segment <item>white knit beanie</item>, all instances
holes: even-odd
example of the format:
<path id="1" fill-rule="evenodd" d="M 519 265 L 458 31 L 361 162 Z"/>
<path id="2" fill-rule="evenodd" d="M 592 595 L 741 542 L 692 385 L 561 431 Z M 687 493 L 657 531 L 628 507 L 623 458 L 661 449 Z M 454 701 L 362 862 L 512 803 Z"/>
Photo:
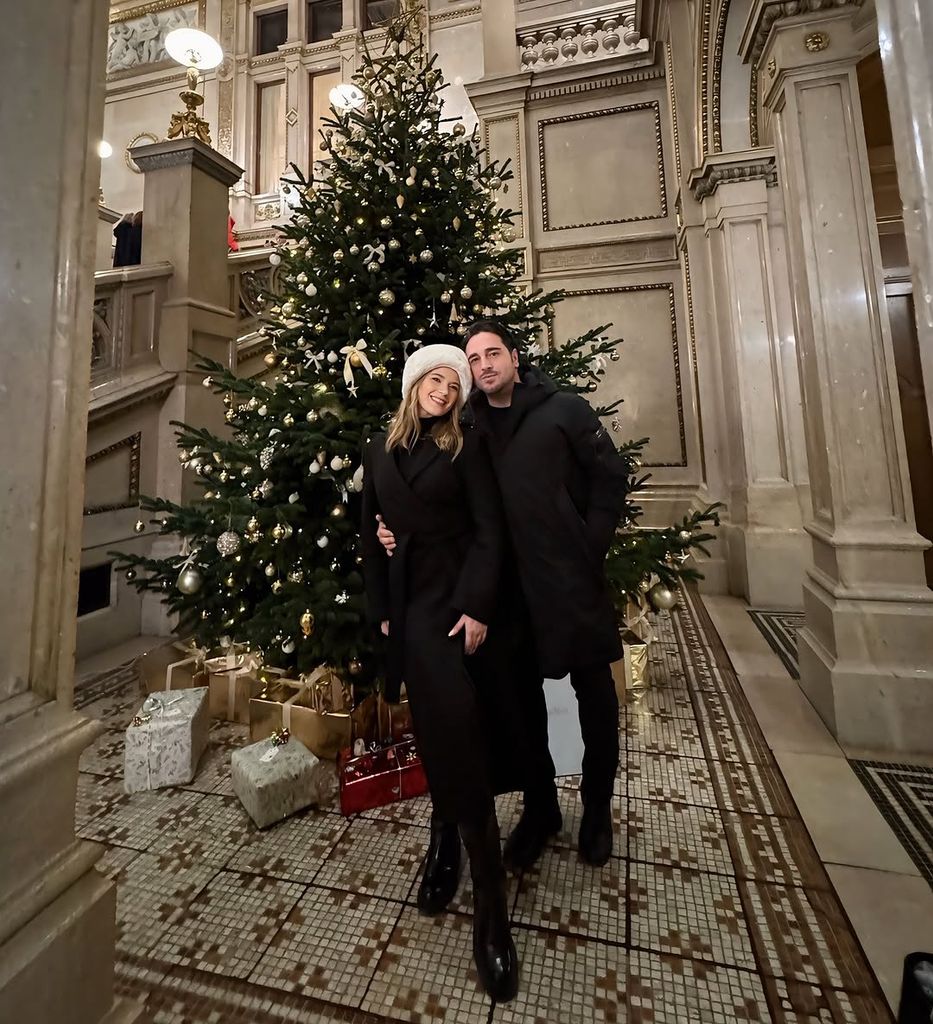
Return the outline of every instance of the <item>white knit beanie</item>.
<path id="1" fill-rule="evenodd" d="M 472 387 L 472 373 L 465 353 L 459 348 L 450 344 L 437 343 L 426 345 L 415 350 L 405 362 L 402 378 L 402 397 L 404 402 L 412 387 L 430 370 L 443 366 L 453 369 L 458 375 L 460 380 L 460 390 L 456 406 L 459 412 L 465 403 Z"/>

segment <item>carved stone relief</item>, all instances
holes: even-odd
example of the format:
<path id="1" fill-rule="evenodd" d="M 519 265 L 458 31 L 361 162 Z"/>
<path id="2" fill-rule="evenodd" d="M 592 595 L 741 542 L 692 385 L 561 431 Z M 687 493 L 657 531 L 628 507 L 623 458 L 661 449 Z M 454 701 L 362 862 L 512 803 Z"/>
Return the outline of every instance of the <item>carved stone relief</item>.
<path id="1" fill-rule="evenodd" d="M 203 22 L 203 0 L 162 0 L 120 12 L 114 17 L 109 27 L 107 62 L 107 75 L 144 70 L 171 60 L 165 49 L 165 37 L 176 28 L 199 27 Z"/>

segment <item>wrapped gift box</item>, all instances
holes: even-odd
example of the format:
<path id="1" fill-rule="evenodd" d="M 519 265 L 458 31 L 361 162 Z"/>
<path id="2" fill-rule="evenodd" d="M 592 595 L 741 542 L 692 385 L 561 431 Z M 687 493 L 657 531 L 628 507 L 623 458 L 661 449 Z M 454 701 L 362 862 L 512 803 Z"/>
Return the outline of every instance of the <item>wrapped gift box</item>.
<path id="1" fill-rule="evenodd" d="M 632 630 L 627 628 L 620 631 L 623 647 L 623 659 L 612 664 L 612 672 L 617 694 L 621 703 L 625 701 L 627 692 L 643 690 L 649 685 L 649 669 L 648 648 L 650 641 L 644 639 Z"/>
<path id="2" fill-rule="evenodd" d="M 315 768 L 320 762 L 301 742 L 287 734 L 277 733 L 271 737 L 234 751 L 231 758 L 231 777 L 233 790 L 258 828 L 265 828 L 309 806 L 322 803 L 327 797 L 321 792 L 323 777 Z"/>
<path id="3" fill-rule="evenodd" d="M 349 750 L 342 752 L 338 769 L 341 811 L 346 816 L 424 794 L 428 791 L 427 782 L 414 740 L 373 750 L 355 758 Z"/>
<path id="4" fill-rule="evenodd" d="M 208 686 L 208 675 L 204 665 L 205 652 L 195 646 L 192 640 L 185 641 L 171 641 L 141 655 L 136 662 L 141 684 L 147 693 L 159 692 L 170 689 L 193 688 Z"/>
<path id="5" fill-rule="evenodd" d="M 243 652 L 235 645 L 223 656 L 206 659 L 205 664 L 208 674 L 210 716 L 247 725 L 250 721 L 249 700 L 261 693 L 264 683 L 260 680 L 261 662 L 256 655 Z"/>
<path id="6" fill-rule="evenodd" d="M 368 696 L 353 706 L 353 698 L 340 682 L 340 689 L 335 691 L 333 679 L 328 678 L 322 686 L 323 674 L 316 674 L 317 688 L 310 679 L 282 679 L 267 685 L 249 701 L 250 737 L 256 742 L 280 728 L 286 728 L 318 757 L 333 761 L 342 749 L 351 746 L 358 738 L 370 743 L 375 738 L 377 707 L 375 695 Z"/>
<path id="7" fill-rule="evenodd" d="M 198 762 L 207 744 L 209 725 L 207 689 L 202 687 L 150 694 L 127 729 L 125 741 L 124 785 L 126 793 L 130 793 L 189 783 L 195 778 Z"/>

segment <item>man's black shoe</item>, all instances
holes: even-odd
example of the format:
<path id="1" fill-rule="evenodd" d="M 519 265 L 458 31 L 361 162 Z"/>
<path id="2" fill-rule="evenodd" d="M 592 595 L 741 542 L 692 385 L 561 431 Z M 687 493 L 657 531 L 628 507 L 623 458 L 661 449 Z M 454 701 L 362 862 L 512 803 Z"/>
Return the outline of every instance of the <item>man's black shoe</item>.
<path id="1" fill-rule="evenodd" d="M 562 824 L 562 817 L 559 807 L 556 803 L 547 810 L 526 807 L 518 823 L 506 842 L 503 855 L 504 864 L 513 872 L 530 867 L 537 861 L 551 837 L 561 830 Z"/>
<path id="2" fill-rule="evenodd" d="M 418 910 L 423 914 L 434 916 L 445 910 L 457 891 L 461 865 L 461 841 L 457 825 L 432 820 L 430 845 L 424 861 L 424 868 L 417 899 Z"/>
<path id="3" fill-rule="evenodd" d="M 594 866 L 602 866 L 607 862 L 612 852 L 613 840 L 613 829 L 610 803 L 584 805 L 578 839 L 578 846 L 581 859 Z"/>

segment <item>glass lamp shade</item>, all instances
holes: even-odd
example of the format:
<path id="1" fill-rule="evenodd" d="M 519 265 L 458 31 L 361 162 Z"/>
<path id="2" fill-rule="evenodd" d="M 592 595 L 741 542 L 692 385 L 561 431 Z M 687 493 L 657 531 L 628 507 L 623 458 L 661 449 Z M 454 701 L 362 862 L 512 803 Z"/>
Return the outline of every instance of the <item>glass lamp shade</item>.
<path id="1" fill-rule="evenodd" d="M 165 38 L 165 49 L 175 61 L 187 67 L 193 67 L 201 71 L 212 70 L 223 62 L 223 51 L 219 43 L 206 33 L 190 28 L 179 28 L 169 33 Z"/>
<path id="2" fill-rule="evenodd" d="M 329 99 L 331 106 L 337 110 L 358 110 L 365 104 L 365 97 L 363 93 L 356 85 L 349 83 L 341 83 L 330 90 Z"/>

